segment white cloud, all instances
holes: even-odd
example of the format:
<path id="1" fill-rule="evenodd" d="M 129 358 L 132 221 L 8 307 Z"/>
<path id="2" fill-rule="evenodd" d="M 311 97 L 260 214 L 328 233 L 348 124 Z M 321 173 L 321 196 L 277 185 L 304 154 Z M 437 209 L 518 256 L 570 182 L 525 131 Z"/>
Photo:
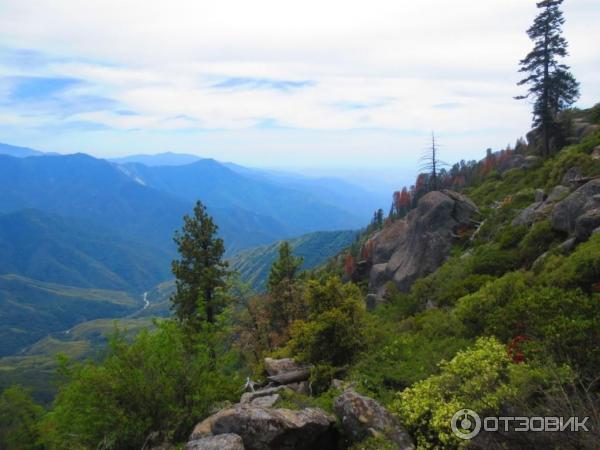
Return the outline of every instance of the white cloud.
<path id="1" fill-rule="evenodd" d="M 115 106 L 82 111 L 43 111 L 27 123 L 27 113 L 14 105 L 0 106 L 1 115 L 33 128 L 49 125 L 53 134 L 33 130 L 28 143 L 42 142 L 62 151 L 75 144 L 86 146 L 85 135 L 68 128 L 70 123 L 88 122 L 109 127 L 93 145 L 101 154 L 148 144 L 150 151 L 158 144 L 154 133 L 165 133 L 171 149 L 189 150 L 210 142 L 212 156 L 226 155 L 243 162 L 264 162 L 264 157 L 228 147 L 240 143 L 241 135 L 256 142 L 241 142 L 248 148 L 270 147 L 269 160 L 298 162 L 293 151 L 334 161 L 342 151 L 358 164 L 368 154 L 385 159 L 389 152 L 411 152 L 432 128 L 446 135 L 453 155 L 508 143 L 526 131 L 529 120 L 529 105 L 511 100 L 518 92 L 517 62 L 531 47 L 525 31 L 536 13 L 535 3 L 521 0 L 437 0 L 405 1 L 373 0 L 369 2 L 350 0 L 289 2 L 278 0 L 221 0 L 217 2 L 138 0 L 0 0 L 0 41 L 3 47 L 34 50 L 48 57 L 46 64 L 26 68 L 0 63 L 0 75 L 72 77 L 86 82 L 61 94 L 75 102 L 78 96 L 91 95 L 112 100 Z M 600 62 L 595 43 L 600 41 L 600 11 L 591 0 L 569 0 L 565 6 L 573 72 L 583 82 L 581 104 L 589 105 L 600 99 Z M 311 85 L 295 88 L 215 89 L 214 84 L 234 78 L 255 78 L 263 80 L 312 81 Z M 254 130 L 266 123 L 275 123 L 285 129 Z M 0 138 L 23 137 L 23 131 L 13 135 L 5 126 Z M 356 136 L 343 131 L 357 128 L 365 130 L 355 144 Z M 176 133 L 198 129 L 194 139 Z M 133 145 L 131 130 L 136 130 L 138 145 Z M 224 130 L 207 137 L 205 130 Z M 87 134 L 90 140 L 100 135 Z"/>

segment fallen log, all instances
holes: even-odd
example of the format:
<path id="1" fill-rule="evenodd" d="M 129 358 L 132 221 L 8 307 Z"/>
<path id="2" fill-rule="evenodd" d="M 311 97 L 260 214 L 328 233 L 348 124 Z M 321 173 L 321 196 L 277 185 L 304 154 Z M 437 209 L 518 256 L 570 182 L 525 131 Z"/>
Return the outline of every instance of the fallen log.
<path id="1" fill-rule="evenodd" d="M 275 375 L 267 377 L 268 380 L 276 383 L 282 385 L 304 381 L 308 380 L 310 376 L 310 368 L 301 368 L 303 369 L 296 370 Z"/>

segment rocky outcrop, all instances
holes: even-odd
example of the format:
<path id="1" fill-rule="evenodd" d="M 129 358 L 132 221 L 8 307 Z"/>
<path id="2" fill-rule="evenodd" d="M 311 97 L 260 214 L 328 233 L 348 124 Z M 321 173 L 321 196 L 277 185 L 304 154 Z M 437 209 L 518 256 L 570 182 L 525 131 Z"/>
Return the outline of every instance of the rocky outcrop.
<path id="1" fill-rule="evenodd" d="M 245 450 L 242 438 L 238 435 L 229 433 L 230 434 L 222 434 L 215 436 L 209 436 L 188 442 L 184 448 L 184 450 Z"/>
<path id="2" fill-rule="evenodd" d="M 334 409 L 336 414 L 339 418 L 345 436 L 350 440 L 356 442 L 361 441 L 372 436 L 384 435 L 388 439 L 396 444 L 398 450 L 412 450 L 415 448 L 411 438 L 407 432 L 390 412 L 372 398 L 360 395 L 352 389 L 348 389 L 335 399 L 334 404 Z"/>
<path id="3" fill-rule="evenodd" d="M 371 243 L 372 247 L 371 268 L 369 276 L 369 290 L 379 301 L 384 297 L 386 284 L 392 281 L 400 291 L 408 291 L 415 280 L 436 270 L 449 255 L 452 244 L 475 227 L 477 223 L 472 219 L 479 213 L 476 205 L 464 195 L 451 191 L 432 191 L 421 198 L 416 208 L 410 212 L 406 219 L 394 222 L 372 238 Z"/>
<path id="4" fill-rule="evenodd" d="M 266 373 L 270 376 L 279 375 L 286 372 L 290 372 L 295 371 L 301 369 L 301 366 L 295 363 L 293 359 L 289 358 L 275 359 L 267 357 L 268 358 L 264 358 L 264 366 Z"/>
<path id="5" fill-rule="evenodd" d="M 222 410 L 198 424 L 194 429 L 190 438 L 190 443 L 209 436 L 216 436 L 224 434 L 238 434 L 241 438 L 246 450 L 262 450 L 279 449 L 284 450 L 335 449 L 336 443 L 335 430 L 333 426 L 335 422 L 334 418 L 319 409 L 308 408 L 298 411 L 283 409 L 266 408 L 240 404 L 230 408 Z"/>
<path id="6" fill-rule="evenodd" d="M 587 240 L 595 229 L 600 226 L 600 179 L 595 179 L 588 182 L 570 194 L 563 200 L 557 203 L 552 212 L 551 219 L 552 227 L 557 230 L 567 233 L 575 237 L 579 241 Z"/>
<path id="7" fill-rule="evenodd" d="M 561 185 L 557 185 L 547 197 L 542 189 L 537 189 L 535 192 L 535 202 L 522 210 L 515 218 L 512 223 L 513 226 L 520 226 L 525 225 L 529 226 L 538 221 L 549 218 L 557 202 L 563 199 L 570 193 L 570 189 L 568 187 Z"/>

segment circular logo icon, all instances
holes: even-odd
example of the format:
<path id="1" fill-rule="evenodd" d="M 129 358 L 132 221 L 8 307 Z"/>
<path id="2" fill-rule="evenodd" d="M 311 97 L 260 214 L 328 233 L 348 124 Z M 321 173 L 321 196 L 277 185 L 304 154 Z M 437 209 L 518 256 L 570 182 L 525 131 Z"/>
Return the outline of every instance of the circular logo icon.
<path id="1" fill-rule="evenodd" d="M 454 414 L 451 420 L 451 427 L 454 434 L 461 439 L 468 440 L 473 438 L 478 435 L 481 429 L 481 419 L 475 411 L 468 409 L 461 409 Z"/>

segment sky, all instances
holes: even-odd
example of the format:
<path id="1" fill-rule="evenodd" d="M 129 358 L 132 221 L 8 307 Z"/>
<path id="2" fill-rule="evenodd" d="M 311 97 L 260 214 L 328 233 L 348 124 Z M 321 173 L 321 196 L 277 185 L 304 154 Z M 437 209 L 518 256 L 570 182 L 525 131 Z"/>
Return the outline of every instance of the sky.
<path id="1" fill-rule="evenodd" d="M 518 62 L 532 46 L 525 32 L 537 13 L 534 0 L 369 0 L 307 0 L 294 2 L 283 0 L 168 0 L 0 0 L 0 142 L 65 153 L 81 151 L 101 157 L 170 151 L 190 153 L 257 167 L 274 167 L 319 172 L 342 170 L 352 172 L 411 173 L 435 130 L 444 161 L 481 158 L 487 148 L 502 148 L 526 133 L 531 120 L 529 102 L 512 100 L 524 90 L 516 86 Z M 580 107 L 588 107 L 600 101 L 600 3 L 596 0 L 566 0 L 564 33 L 571 47 L 567 62 L 581 85 Z"/>

